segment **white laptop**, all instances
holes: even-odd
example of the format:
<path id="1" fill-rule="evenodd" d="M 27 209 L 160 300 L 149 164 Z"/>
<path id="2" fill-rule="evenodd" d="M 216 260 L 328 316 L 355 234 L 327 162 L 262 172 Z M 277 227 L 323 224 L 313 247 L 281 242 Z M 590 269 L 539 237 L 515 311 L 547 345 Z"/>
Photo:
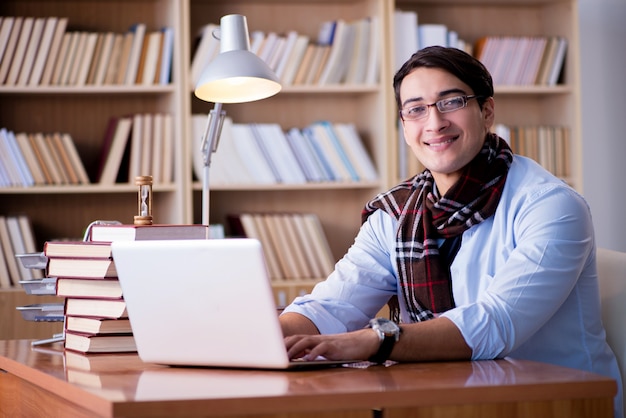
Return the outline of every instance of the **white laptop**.
<path id="1" fill-rule="evenodd" d="M 289 360 L 286 350 L 261 245 L 257 239 L 230 238 L 206 240 L 119 241 L 112 242 L 112 252 L 139 355 L 143 361 L 170 365 L 278 369 L 328 366 L 347 362 Z"/>

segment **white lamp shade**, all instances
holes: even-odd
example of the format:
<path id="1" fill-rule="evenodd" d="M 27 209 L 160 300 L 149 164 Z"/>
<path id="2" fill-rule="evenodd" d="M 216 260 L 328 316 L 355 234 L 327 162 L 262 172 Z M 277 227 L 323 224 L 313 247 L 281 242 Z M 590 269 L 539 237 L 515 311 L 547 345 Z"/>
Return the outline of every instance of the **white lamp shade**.
<path id="1" fill-rule="evenodd" d="M 275 95 L 282 89 L 277 77 L 264 60 L 249 51 L 249 36 L 245 16 L 239 15 L 228 15 L 222 17 L 220 23 L 220 52 L 202 72 L 195 90 L 195 95 L 202 100 L 217 103 L 236 103 L 253 101 L 263 99 Z"/>

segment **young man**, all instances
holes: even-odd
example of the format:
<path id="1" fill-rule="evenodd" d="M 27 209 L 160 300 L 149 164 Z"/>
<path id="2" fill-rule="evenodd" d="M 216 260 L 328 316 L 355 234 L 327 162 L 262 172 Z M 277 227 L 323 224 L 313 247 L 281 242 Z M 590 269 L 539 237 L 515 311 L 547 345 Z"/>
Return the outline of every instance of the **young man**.
<path id="1" fill-rule="evenodd" d="M 416 52 L 394 76 L 394 89 L 407 144 L 427 170 L 367 202 L 363 215 L 363 223 L 354 243 L 327 280 L 317 285 L 311 294 L 297 299 L 279 317 L 290 357 L 326 357 L 332 359 L 358 359 L 410 361 L 511 358 L 530 359 L 596 372 L 620 380 L 616 360 L 606 341 L 601 319 L 595 257 L 594 231 L 588 205 L 579 194 L 528 158 L 514 155 L 505 141 L 489 131 L 494 122 L 495 103 L 491 76 L 481 62 L 455 48 L 431 47 Z M 381 319 L 371 320 L 390 298 L 397 301 L 392 310 L 400 325 Z"/>

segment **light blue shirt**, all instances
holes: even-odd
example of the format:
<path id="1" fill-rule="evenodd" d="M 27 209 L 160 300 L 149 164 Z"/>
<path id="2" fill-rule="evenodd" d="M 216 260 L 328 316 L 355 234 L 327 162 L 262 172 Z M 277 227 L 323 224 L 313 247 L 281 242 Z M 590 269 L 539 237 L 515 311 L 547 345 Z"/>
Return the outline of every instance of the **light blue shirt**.
<path id="1" fill-rule="evenodd" d="M 499 204 L 493 217 L 464 232 L 460 248 L 451 266 L 452 289 L 456 307 L 442 314 L 456 324 L 472 351 L 472 360 L 491 359 L 505 357 L 534 360 L 590 371 L 615 378 L 620 384 L 615 411 L 622 411 L 621 381 L 615 357 L 606 342 L 605 332 L 601 320 L 593 225 L 588 205 L 579 194 L 530 159 L 515 155 Z M 395 254 L 396 221 L 384 211 L 378 209 L 362 226 L 353 244 L 345 256 L 336 264 L 334 272 L 309 295 L 297 298 L 284 312 L 299 312 L 311 319 L 323 334 L 345 332 L 365 327 L 392 295 L 397 295 L 400 301 L 402 322 L 410 322 L 399 288 Z"/>

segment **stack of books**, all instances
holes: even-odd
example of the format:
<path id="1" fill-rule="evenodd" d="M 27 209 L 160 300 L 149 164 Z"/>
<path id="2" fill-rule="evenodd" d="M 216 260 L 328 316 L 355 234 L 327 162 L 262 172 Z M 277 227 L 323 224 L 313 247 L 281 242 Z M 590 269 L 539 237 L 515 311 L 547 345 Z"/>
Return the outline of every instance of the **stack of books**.
<path id="1" fill-rule="evenodd" d="M 44 244 L 44 253 L 48 260 L 47 276 L 56 278 L 56 295 L 65 298 L 65 349 L 86 353 L 107 352 L 136 352 L 136 347 L 126 310 L 126 306 L 111 254 L 111 245 L 107 242 L 75 241 L 49 241 Z"/>
<path id="2" fill-rule="evenodd" d="M 173 239 L 206 239 L 208 229 L 207 225 L 165 225 L 161 224 L 144 226 L 112 224 L 98 224 L 91 227 L 88 241 L 47 241 L 44 245 L 44 255 L 48 258 L 47 276 L 56 278 L 56 295 L 65 299 L 64 303 L 65 325 L 65 349 L 85 353 L 119 353 L 136 351 L 136 346 L 126 308 L 125 302 L 111 250 L 111 242 L 119 240 Z"/>

